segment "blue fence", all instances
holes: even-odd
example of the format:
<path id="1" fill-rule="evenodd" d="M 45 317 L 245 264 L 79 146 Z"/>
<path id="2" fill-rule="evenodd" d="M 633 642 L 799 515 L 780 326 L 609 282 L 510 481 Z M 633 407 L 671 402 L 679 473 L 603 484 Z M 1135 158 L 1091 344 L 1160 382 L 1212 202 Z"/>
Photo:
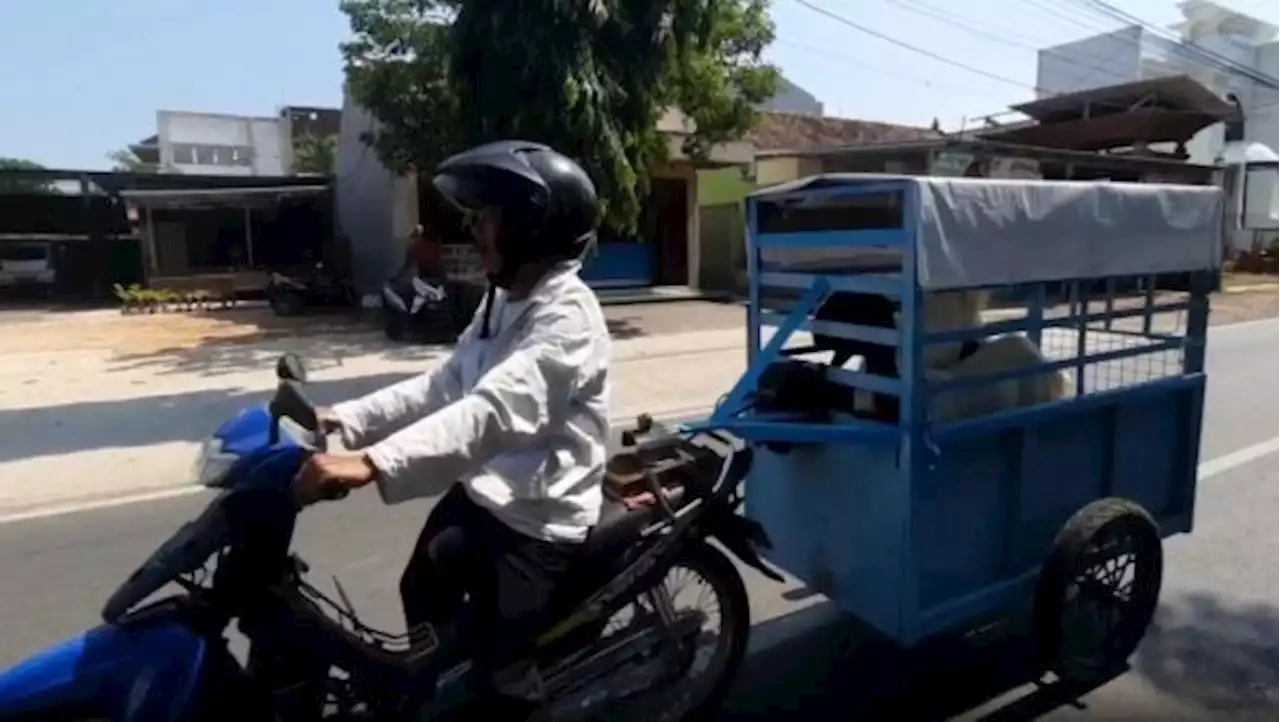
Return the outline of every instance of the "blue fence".
<path id="1" fill-rule="evenodd" d="M 585 261 L 582 276 L 589 286 L 596 288 L 651 286 L 655 282 L 657 271 L 656 249 L 651 244 L 643 242 L 602 242 Z"/>

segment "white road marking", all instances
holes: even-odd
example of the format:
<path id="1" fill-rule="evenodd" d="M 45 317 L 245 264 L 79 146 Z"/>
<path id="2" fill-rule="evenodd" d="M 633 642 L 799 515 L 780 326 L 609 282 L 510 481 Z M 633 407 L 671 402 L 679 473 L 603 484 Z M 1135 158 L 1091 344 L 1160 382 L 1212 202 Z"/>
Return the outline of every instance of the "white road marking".
<path id="1" fill-rule="evenodd" d="M 168 488 L 154 491 L 124 495 L 88 501 L 76 501 L 46 505 L 33 509 L 0 515 L 0 525 L 52 517 L 88 511 L 93 511 L 138 503 L 160 501 L 167 499 L 181 497 L 208 491 L 207 487 L 191 485 Z"/>
<path id="2" fill-rule="evenodd" d="M 1275 325 L 1280 319 L 1274 317 L 1269 318 L 1252 320 L 1214 326 L 1209 327 L 1209 331 L 1243 330 L 1262 325 Z"/>
<path id="3" fill-rule="evenodd" d="M 1242 466 L 1269 455 L 1280 451 L 1280 436 L 1248 446 L 1200 464 L 1198 468 L 1198 479 L 1203 480 Z"/>

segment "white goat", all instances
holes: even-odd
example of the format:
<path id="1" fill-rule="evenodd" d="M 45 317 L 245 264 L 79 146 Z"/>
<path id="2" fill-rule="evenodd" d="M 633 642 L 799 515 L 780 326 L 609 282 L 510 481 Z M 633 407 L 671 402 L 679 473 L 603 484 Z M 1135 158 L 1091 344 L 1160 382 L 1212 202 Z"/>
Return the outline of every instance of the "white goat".
<path id="1" fill-rule="evenodd" d="M 1047 371 L 1037 374 L 945 392 L 933 397 L 928 413 L 934 422 L 955 421 L 1012 408 L 1034 405 L 1065 397 L 1073 379 L 1064 372 Z M 965 376 L 979 376 L 1020 367 L 1042 365 L 1047 361 L 1036 346 L 1020 332 L 982 339 L 976 351 L 961 360 L 963 342 L 940 343 L 926 347 L 924 358 L 926 382 L 932 385 Z M 924 326 L 926 334 L 979 327 L 982 323 L 981 315 L 987 304 L 988 295 L 981 291 L 953 291 L 926 294 L 924 298 Z"/>

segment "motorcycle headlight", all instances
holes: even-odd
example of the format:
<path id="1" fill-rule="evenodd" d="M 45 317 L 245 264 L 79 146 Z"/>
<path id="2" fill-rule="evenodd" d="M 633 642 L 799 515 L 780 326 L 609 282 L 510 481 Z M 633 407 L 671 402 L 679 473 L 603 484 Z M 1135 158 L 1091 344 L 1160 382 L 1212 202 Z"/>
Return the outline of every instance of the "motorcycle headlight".
<path id="1" fill-rule="evenodd" d="M 239 457 L 234 454 L 223 451 L 223 445 L 221 440 L 215 438 L 207 440 L 202 445 L 193 470 L 193 480 L 198 484 L 209 487 L 218 487 L 225 481 L 232 467 Z"/>

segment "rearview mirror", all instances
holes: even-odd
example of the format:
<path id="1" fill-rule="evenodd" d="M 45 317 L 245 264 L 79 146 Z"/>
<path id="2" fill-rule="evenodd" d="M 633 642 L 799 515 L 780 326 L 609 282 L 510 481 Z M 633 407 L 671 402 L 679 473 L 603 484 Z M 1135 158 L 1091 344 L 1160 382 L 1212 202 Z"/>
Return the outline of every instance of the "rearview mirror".
<path id="1" fill-rule="evenodd" d="M 301 383 L 305 383 L 307 379 L 307 372 L 303 361 L 297 354 L 291 353 L 286 353 L 280 357 L 277 363 L 276 370 L 277 378 L 281 381 L 293 381 Z"/>
<path id="2" fill-rule="evenodd" d="M 314 405 L 308 400 L 299 382 L 291 380 L 283 380 L 268 407 L 271 414 L 276 423 L 282 417 L 288 417 L 310 431 L 317 431 L 320 427 Z"/>

